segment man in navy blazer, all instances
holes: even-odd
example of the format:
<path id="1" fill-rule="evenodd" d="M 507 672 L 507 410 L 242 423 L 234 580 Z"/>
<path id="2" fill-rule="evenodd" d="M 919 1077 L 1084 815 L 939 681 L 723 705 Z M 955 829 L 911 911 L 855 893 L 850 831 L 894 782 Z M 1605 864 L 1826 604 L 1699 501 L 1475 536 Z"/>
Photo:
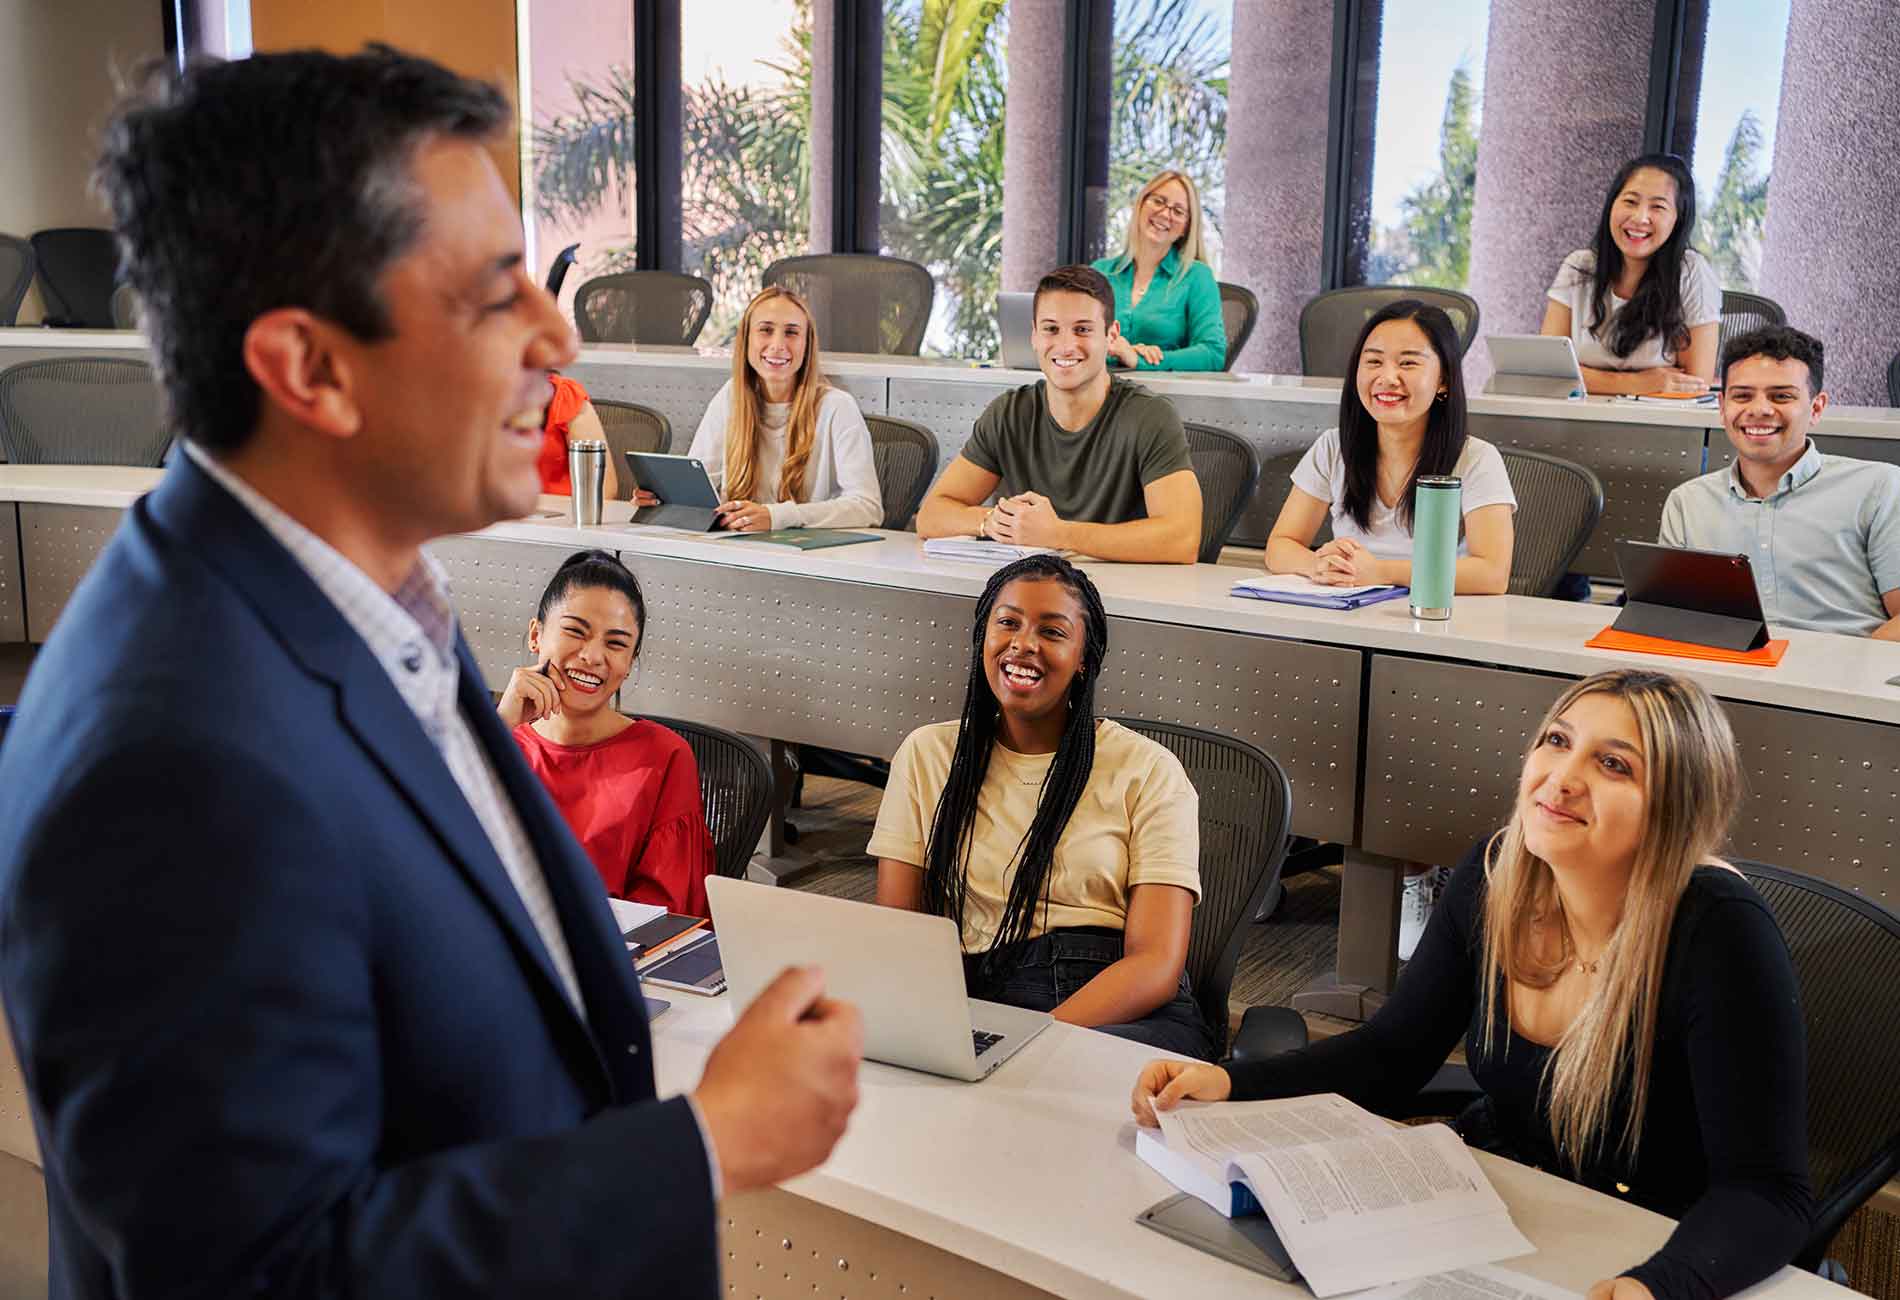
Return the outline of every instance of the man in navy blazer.
<path id="1" fill-rule="evenodd" d="M 594 872 L 499 723 L 422 542 L 528 512 L 535 499 L 545 372 L 574 355 L 574 338 L 523 262 L 520 224 L 487 150 L 509 113 L 497 91 L 380 48 L 357 56 L 275 55 L 165 77 L 110 124 L 101 171 L 182 449 L 79 588 L 37 660 L 0 759 L 0 984 L 44 1153 L 54 1296 L 712 1296 L 718 1289 L 714 1199 L 801 1173 L 828 1154 L 855 1103 L 860 1036 L 855 1012 L 824 998 L 816 971 L 790 971 L 739 1020 L 690 1096 L 656 1101 L 643 1000 Z"/>

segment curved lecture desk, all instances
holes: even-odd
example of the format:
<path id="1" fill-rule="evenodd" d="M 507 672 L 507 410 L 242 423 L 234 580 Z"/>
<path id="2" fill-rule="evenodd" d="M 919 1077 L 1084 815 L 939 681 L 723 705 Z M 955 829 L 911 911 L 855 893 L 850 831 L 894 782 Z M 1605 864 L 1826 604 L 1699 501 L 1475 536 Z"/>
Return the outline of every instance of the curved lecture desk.
<path id="1" fill-rule="evenodd" d="M 939 1297 L 1084 1297 L 1120 1300 L 1307 1298 L 1311 1292 L 1228 1264 L 1134 1224 L 1136 1214 L 1175 1190 L 1135 1155 L 1128 1098 L 1139 1067 L 1158 1053 L 1134 1043 L 1057 1022 L 983 1082 L 968 1085 L 870 1062 L 861 1070 L 861 1100 L 845 1136 L 824 1166 L 777 1189 L 729 1198 L 721 1207 L 721 1248 L 729 1294 L 747 1297 Z M 1476 1152 L 1476 1158 L 1537 1252 L 1501 1264 L 1580 1293 L 1640 1261 L 1665 1241 L 1674 1224 L 1667 1218 L 1506 1160 Z M 662 1096 L 694 1087 L 711 1047 L 731 1024 L 730 994 L 713 1000 L 679 992 L 654 1024 L 655 1067 Z M 1786 1267 L 1748 1295 L 1765 1300 L 1822 1300 L 1849 1294 L 1814 1276 Z"/>
<path id="2" fill-rule="evenodd" d="M 1111 651 L 1098 689 L 1100 711 L 1216 729 L 1256 744 L 1282 762 L 1294 786 L 1294 831 L 1347 846 L 1337 979 L 1299 995 L 1301 1009 L 1362 1017 L 1391 986 L 1402 862 L 1452 862 L 1506 816 L 1529 731 L 1569 680 L 1631 662 L 1695 677 L 1724 703 L 1740 742 L 1750 787 L 1730 845 L 1734 853 L 1815 874 L 1900 908 L 1900 684 L 1900 644 L 1789 630 L 1786 657 L 1773 669 L 1594 651 L 1582 644 L 1614 617 L 1606 607 L 1510 596 L 1459 598 L 1448 622 L 1415 622 L 1401 600 L 1346 613 L 1235 599 L 1228 588 L 1247 571 L 1221 565 L 1149 566 L 1087 562 L 1111 617 Z M 616 549 L 643 582 L 650 610 L 639 675 L 620 704 L 629 711 L 690 718 L 769 740 L 788 787 L 787 746 L 803 744 L 887 757 L 912 727 L 957 716 L 967 675 L 969 623 L 988 568 L 925 558 L 915 535 L 890 532 L 874 543 L 814 551 L 629 525 L 625 503 L 608 503 L 603 526 L 578 530 L 564 520 L 565 498 L 543 498 L 544 516 L 432 544 L 452 578 L 464 629 L 495 691 L 524 656 L 524 627 L 550 573 L 576 547 Z M 0 465 L 0 640 L 40 641 L 128 507 L 160 471 Z"/>

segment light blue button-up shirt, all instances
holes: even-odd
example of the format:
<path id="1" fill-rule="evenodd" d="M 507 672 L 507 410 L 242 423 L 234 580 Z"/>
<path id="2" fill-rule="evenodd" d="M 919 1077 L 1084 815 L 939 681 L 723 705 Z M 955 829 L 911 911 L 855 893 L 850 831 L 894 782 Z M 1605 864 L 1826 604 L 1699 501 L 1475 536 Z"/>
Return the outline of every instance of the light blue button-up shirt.
<path id="1" fill-rule="evenodd" d="M 1900 589 L 1900 466 L 1823 454 L 1811 437 L 1803 455 L 1764 499 L 1751 496 L 1736 464 L 1691 480 L 1671 491 L 1663 512 L 1660 540 L 1665 545 L 1748 555 L 1769 625 L 1865 636 L 1890 620 L 1881 593 Z"/>

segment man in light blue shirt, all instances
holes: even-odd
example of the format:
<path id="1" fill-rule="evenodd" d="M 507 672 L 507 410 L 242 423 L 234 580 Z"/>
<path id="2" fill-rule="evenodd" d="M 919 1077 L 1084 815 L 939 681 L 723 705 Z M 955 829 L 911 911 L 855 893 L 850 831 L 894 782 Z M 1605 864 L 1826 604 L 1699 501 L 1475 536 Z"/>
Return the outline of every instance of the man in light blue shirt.
<path id="1" fill-rule="evenodd" d="M 1750 559 L 1767 621 L 1774 625 L 1900 641 L 1900 466 L 1823 454 L 1808 437 L 1829 402 L 1823 387 L 1823 348 L 1819 341 L 1788 326 L 1768 326 L 1734 338 L 1723 350 L 1720 377 L 1724 428 L 1737 456 L 1733 465 L 1676 487 L 1665 504 L 1659 540 L 1666 545 L 1744 554 Z"/>

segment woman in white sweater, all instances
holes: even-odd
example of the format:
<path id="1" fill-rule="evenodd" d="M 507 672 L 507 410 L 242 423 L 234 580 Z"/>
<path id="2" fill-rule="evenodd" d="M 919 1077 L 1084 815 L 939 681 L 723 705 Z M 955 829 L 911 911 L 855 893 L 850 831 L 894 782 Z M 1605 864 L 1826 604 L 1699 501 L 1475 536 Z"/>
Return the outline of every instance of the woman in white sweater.
<path id="1" fill-rule="evenodd" d="M 720 525 L 738 532 L 803 527 L 862 527 L 880 525 L 884 511 L 867 426 L 851 394 L 830 385 L 821 374 L 818 342 L 808 309 L 795 293 L 769 285 L 752 299 L 742 317 L 734 347 L 733 377 L 713 398 L 694 436 L 689 454 L 702 460 L 721 498 Z"/>

